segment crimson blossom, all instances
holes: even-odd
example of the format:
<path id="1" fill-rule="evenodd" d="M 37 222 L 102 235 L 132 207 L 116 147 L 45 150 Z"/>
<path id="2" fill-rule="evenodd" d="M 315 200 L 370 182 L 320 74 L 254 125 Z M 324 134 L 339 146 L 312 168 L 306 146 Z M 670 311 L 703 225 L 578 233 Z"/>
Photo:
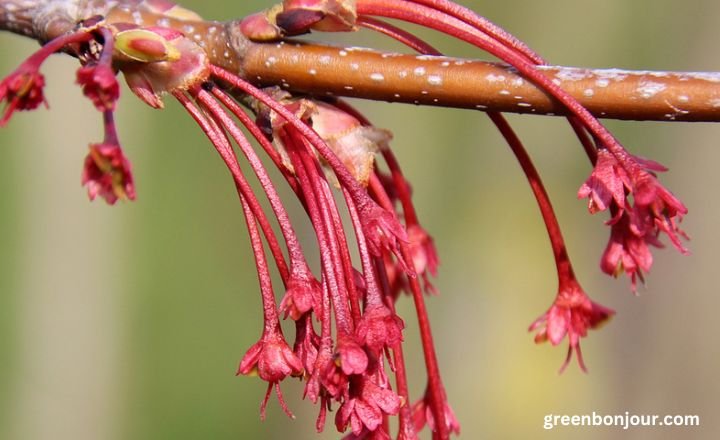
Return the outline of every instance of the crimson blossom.
<path id="1" fill-rule="evenodd" d="M 415 439 L 426 425 L 437 439 L 445 439 L 461 429 L 447 400 L 438 365 L 423 292 L 436 293 L 430 281 L 440 263 L 432 238 L 422 226 L 412 200 L 410 186 L 390 147 L 392 133 L 376 126 L 342 99 L 305 95 L 278 87 L 261 87 L 236 67 L 248 44 L 287 42 L 293 36 L 315 31 L 344 32 L 367 28 L 393 38 L 423 56 L 442 56 L 432 45 L 383 18 L 399 20 L 443 32 L 498 57 L 568 109 L 568 119 L 595 170 L 577 193 L 589 200 L 589 212 L 609 211 L 611 237 L 601 263 L 602 271 L 615 276 L 623 270 L 630 276 L 633 290 L 653 264 L 649 246 L 659 246 L 662 233 L 684 254 L 678 222 L 688 212 L 684 205 L 659 183 L 655 173 L 665 170 L 660 164 L 631 155 L 581 104 L 535 68 L 547 63 L 527 46 L 488 20 L 449 0 L 291 0 L 241 20 L 224 23 L 203 21 L 197 14 L 165 0 L 88 1 L 81 6 L 67 0 L 73 11 L 47 22 L 52 6 L 36 12 L 43 46 L 0 84 L 0 102 L 4 102 L 3 126 L 16 111 L 32 110 L 45 103 L 41 65 L 50 54 L 63 51 L 80 60 L 76 81 L 103 117 L 104 141 L 91 144 L 81 178 L 91 199 L 101 196 L 110 204 L 136 196 L 130 163 L 120 147 L 113 116 L 120 95 L 116 75 L 122 73 L 132 93 L 153 108 L 162 108 L 167 94 L 176 100 L 206 135 L 233 179 L 250 238 L 261 292 L 264 326 L 258 341 L 242 356 L 237 373 L 257 376 L 269 384 L 260 408 L 262 417 L 273 389 L 286 414 L 293 416 L 283 399 L 279 383 L 291 376 L 304 382 L 304 397 L 320 406 L 315 429 L 324 430 L 328 411 L 335 411 L 335 428 L 349 438 L 390 438 L 390 417 L 397 417 L 397 439 Z M 579 341 L 616 312 L 591 300 L 578 282 L 547 192 L 523 144 L 502 115 L 492 111 L 487 114 L 503 136 L 526 175 L 545 222 L 557 270 L 558 292 L 550 308 L 530 326 L 537 342 L 549 341 L 556 346 L 567 337 L 569 345 L 564 371 L 574 352 L 581 369 L 586 370 Z M 410 399 L 402 342 L 406 323 L 394 310 L 402 292 L 409 292 L 415 307 L 423 346 L 427 383 L 423 397 Z M 279 184 L 288 185 L 303 207 L 314 232 L 320 264 L 312 269 L 277 188 Z M 261 156 L 266 156 L 282 175 L 282 182 L 272 181 Z M 239 164 L 245 160 L 262 190 L 259 196 Z M 294 322 L 294 339 L 283 334 L 280 318 Z M 278 274 L 282 286 L 273 285 L 273 272 Z M 262 199 L 268 200 L 270 209 L 263 209 Z"/>

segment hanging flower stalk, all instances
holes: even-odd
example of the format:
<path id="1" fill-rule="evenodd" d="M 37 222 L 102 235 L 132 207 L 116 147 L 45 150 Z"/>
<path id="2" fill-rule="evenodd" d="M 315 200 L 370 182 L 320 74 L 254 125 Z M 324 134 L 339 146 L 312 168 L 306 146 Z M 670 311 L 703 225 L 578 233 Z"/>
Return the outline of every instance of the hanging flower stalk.
<path id="1" fill-rule="evenodd" d="M 260 408 L 262 418 L 273 389 L 284 411 L 291 417 L 279 384 L 290 375 L 305 382 L 304 397 L 320 406 L 315 429 L 323 431 L 329 411 L 334 411 L 335 428 L 349 438 L 390 438 L 390 417 L 397 417 L 398 439 L 415 439 L 426 425 L 437 439 L 445 439 L 460 430 L 443 387 L 423 292 L 436 293 L 430 280 L 440 263 L 431 237 L 421 225 L 408 183 L 390 147 L 391 133 L 373 124 L 336 94 L 486 110 L 525 172 L 546 226 L 558 274 L 558 291 L 551 308 L 530 326 L 536 341 L 558 344 L 567 336 L 569 344 L 563 371 L 574 353 L 582 370 L 586 369 L 578 341 L 616 313 L 590 300 L 577 280 L 548 195 L 526 149 L 498 110 L 566 115 L 594 169 L 577 194 L 588 201 L 590 213 L 608 211 L 611 237 L 600 263 L 603 271 L 614 276 L 626 271 L 633 291 L 652 266 L 651 246 L 660 246 L 661 233 L 682 253 L 687 253 L 679 223 L 688 209 L 657 181 L 656 173 L 667 170 L 660 164 L 630 154 L 592 114 L 665 119 L 710 119 L 720 117 L 714 105 L 689 106 L 697 101 L 718 102 L 715 74 L 667 74 L 643 89 L 643 75 L 553 69 L 526 45 L 480 15 L 447 0 L 291 0 L 241 20 L 223 23 L 203 20 L 197 14 L 165 0 L 73 1 L 34 1 L 0 0 L 0 27 L 44 41 L 44 45 L 0 83 L 0 102 L 4 103 L 0 125 L 5 125 L 16 111 L 33 110 L 45 103 L 41 65 L 51 53 L 66 52 L 81 61 L 76 81 L 104 118 L 105 140 L 91 145 L 81 177 L 91 199 L 100 195 L 109 203 L 136 198 L 131 166 L 120 147 L 113 116 L 120 93 L 115 75 L 122 73 L 133 94 L 155 109 L 164 107 L 163 95 L 173 96 L 206 135 L 232 176 L 246 221 L 260 286 L 264 323 L 260 338 L 241 359 L 237 374 L 258 376 L 269 384 Z M 389 54 L 293 43 L 292 37 L 314 31 L 349 32 L 364 26 L 405 44 L 420 56 Z M 407 366 L 402 347 L 405 322 L 394 311 L 403 291 L 412 297 L 423 347 L 427 384 L 425 394 L 415 401 L 409 394 Z M 466 42 L 500 59 L 510 67 L 444 57 L 430 44 L 382 18 L 394 19 L 430 28 Z M 565 87 L 569 71 L 581 85 L 594 84 L 593 94 L 612 96 L 613 83 L 638 81 L 638 93 L 647 94 L 647 105 L 636 111 L 587 106 Z M 321 264 L 312 270 L 276 187 L 287 183 L 301 203 L 313 229 Z M 240 156 L 248 163 L 263 192 L 258 196 L 240 167 Z M 281 172 L 284 182 L 272 182 L 257 149 Z M 289 317 L 296 324 L 294 338 L 286 337 L 279 322 Z M 464 92 L 482 75 L 490 92 Z M 660 99 L 676 110 L 671 114 L 653 100 Z M 282 286 L 272 285 L 272 271 L 278 272 Z M 262 196 L 270 202 L 268 213 L 261 207 Z"/>

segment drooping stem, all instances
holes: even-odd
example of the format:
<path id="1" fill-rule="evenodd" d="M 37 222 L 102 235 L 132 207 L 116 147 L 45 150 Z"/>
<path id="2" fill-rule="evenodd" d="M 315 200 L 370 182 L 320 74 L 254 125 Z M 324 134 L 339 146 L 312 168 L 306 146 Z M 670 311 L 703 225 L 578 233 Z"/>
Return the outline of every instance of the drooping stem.
<path id="1" fill-rule="evenodd" d="M 549 197 L 538 172 L 520 140 L 502 115 L 497 113 L 489 113 L 490 118 L 503 136 L 513 152 L 527 178 L 537 202 L 548 233 L 559 277 L 561 280 L 566 279 L 573 275 L 573 271 L 559 224 Z"/>

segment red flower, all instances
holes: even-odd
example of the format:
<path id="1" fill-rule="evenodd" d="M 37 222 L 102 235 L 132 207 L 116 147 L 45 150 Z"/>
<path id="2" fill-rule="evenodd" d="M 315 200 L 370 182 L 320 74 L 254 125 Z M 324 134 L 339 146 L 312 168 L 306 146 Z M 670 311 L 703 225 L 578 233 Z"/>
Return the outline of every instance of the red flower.
<path id="1" fill-rule="evenodd" d="M 611 225 L 611 235 L 601 260 L 601 270 L 610 275 L 616 277 L 624 271 L 631 279 L 632 289 L 636 293 L 637 278 L 644 282 L 643 272 L 648 272 L 652 266 L 653 258 L 648 245 L 661 246 L 653 234 L 647 234 L 643 236 L 638 236 L 631 230 L 630 225 L 629 215 L 625 212 L 617 222 Z"/>
<path id="2" fill-rule="evenodd" d="M 295 321 L 296 331 L 296 336 L 293 348 L 294 353 L 301 361 L 304 367 L 306 376 L 311 376 L 313 373 L 318 354 L 319 341 L 319 337 L 316 333 L 312 325 L 312 316 L 309 314 L 305 314 L 300 319 Z"/>
<path id="3" fill-rule="evenodd" d="M 367 203 L 367 205 L 359 207 L 360 219 L 361 220 L 369 251 L 374 256 L 382 256 L 384 251 L 388 251 L 393 253 L 398 256 L 399 261 L 404 265 L 404 270 L 411 270 L 408 265 L 400 256 L 399 245 L 398 241 L 407 242 L 408 239 L 406 231 L 398 221 L 394 214 L 386 210 L 375 204 Z"/>
<path id="4" fill-rule="evenodd" d="M 548 311 L 531 324 L 529 331 L 539 330 L 535 337 L 535 342 L 540 343 L 549 340 L 553 346 L 558 345 L 567 335 L 569 344 L 567 357 L 560 370 L 561 374 L 570 362 L 573 351 L 577 352 L 578 363 L 583 371 L 587 371 L 582 356 L 579 343 L 581 337 L 587 336 L 587 330 L 597 328 L 611 317 L 616 312 L 591 301 L 574 278 L 561 283 L 559 292 L 553 304 Z"/>
<path id="5" fill-rule="evenodd" d="M 371 432 L 376 430 L 381 426 L 384 415 L 394 415 L 398 413 L 401 405 L 400 397 L 389 389 L 383 388 L 373 382 L 370 378 L 363 376 L 358 381 L 358 391 L 356 395 L 346 400 L 342 405 L 336 415 L 335 423 L 339 432 L 344 432 L 349 425 L 353 434 L 357 436 L 361 434 L 364 429 Z"/>
<path id="6" fill-rule="evenodd" d="M 368 358 L 366 353 L 354 339 L 347 335 L 339 335 L 336 349 L 337 353 L 337 358 L 340 366 L 344 374 L 348 375 L 355 374 L 363 374 L 366 370 L 368 366 Z"/>
<path id="7" fill-rule="evenodd" d="M 677 249 L 683 254 L 687 254 L 688 250 L 682 246 L 679 236 L 687 239 L 686 234 L 679 228 L 678 223 L 688 211 L 684 204 L 658 182 L 654 176 L 646 172 L 641 172 L 634 180 L 635 192 L 634 196 L 635 202 L 634 209 L 630 217 L 630 228 L 637 236 L 645 236 L 649 234 L 656 236 L 661 232 L 665 233 Z"/>
<path id="8" fill-rule="evenodd" d="M 300 376 L 303 371 L 302 363 L 289 347 L 278 327 L 264 331 L 262 338 L 247 351 L 240 363 L 237 374 L 249 375 L 256 374 L 268 383 L 268 388 L 264 399 L 261 405 L 261 419 L 265 419 L 265 411 L 271 391 L 274 385 L 280 405 L 289 417 L 294 417 L 288 408 L 281 394 L 279 383 L 289 375 Z"/>
<path id="9" fill-rule="evenodd" d="M 438 293 L 430 281 L 428 275 L 436 276 L 439 263 L 439 258 L 432 237 L 418 224 L 411 224 L 407 229 L 409 244 L 415 272 L 423 278 L 425 291 L 429 293 Z"/>
<path id="10" fill-rule="evenodd" d="M 357 327 L 356 332 L 361 343 L 369 348 L 372 352 L 377 353 L 381 351 L 386 347 L 391 348 L 403 341 L 402 332 L 404 325 L 402 319 L 395 314 L 387 307 L 383 305 L 370 305 L 365 311 Z"/>
<path id="11" fill-rule="evenodd" d="M 91 99 L 96 108 L 100 111 L 110 110 L 114 110 L 116 102 L 119 97 L 119 86 L 116 78 L 115 73 L 111 67 L 103 64 L 93 64 L 80 67 L 77 72 L 77 83 L 82 86 L 84 95 Z"/>
<path id="12" fill-rule="evenodd" d="M 631 279 L 632 291 L 636 291 L 637 277 L 643 282 L 643 272 L 649 271 L 652 265 L 653 258 L 648 245 L 663 247 L 657 238 L 661 232 L 666 234 L 677 249 L 685 255 L 689 251 L 682 245 L 680 238 L 688 238 L 684 232 L 679 228 L 678 223 L 687 212 L 687 208 L 681 202 L 659 183 L 653 172 L 667 171 L 665 167 L 656 162 L 631 155 L 625 160 L 632 166 L 624 167 L 607 149 L 599 149 L 597 164 L 590 177 L 579 189 L 578 198 L 589 197 L 589 209 L 591 213 L 610 209 L 614 216 L 607 223 L 611 225 L 611 236 L 601 260 L 601 268 L 605 273 L 616 276 L 624 270 Z M 632 204 L 627 198 L 632 194 Z"/>
<path id="13" fill-rule="evenodd" d="M 237 374 L 247 375 L 256 373 L 262 379 L 268 382 L 279 382 L 289 375 L 297 376 L 302 373 L 303 367 L 300 361 L 290 348 L 287 343 L 279 332 L 268 332 L 255 344 L 248 350 L 240 363 Z"/>
<path id="14" fill-rule="evenodd" d="M 629 176 L 625 170 L 608 150 L 600 148 L 597 152 L 597 162 L 590 176 L 580 188 L 578 192 L 578 198 L 588 198 L 588 210 L 593 214 L 597 212 L 604 211 L 610 207 L 613 201 L 621 211 L 625 206 L 625 199 L 626 195 L 625 188 L 631 188 Z"/>
<path id="15" fill-rule="evenodd" d="M 130 164 L 119 145 L 104 143 L 102 144 L 90 144 L 90 153 L 86 156 L 82 178 L 82 184 L 87 186 L 89 198 L 93 200 L 99 195 L 105 198 L 106 202 L 112 205 L 119 199 L 127 199 L 134 200 L 136 195 Z"/>
<path id="16" fill-rule="evenodd" d="M 281 301 L 279 308 L 280 313 L 284 313 L 284 317 L 290 316 L 294 320 L 298 320 L 302 315 L 311 310 L 318 309 L 321 302 L 321 292 L 319 282 L 313 278 L 307 277 L 308 278 L 293 277 L 291 276 L 288 281 L 285 295 Z"/>
<path id="17" fill-rule="evenodd" d="M 415 430 L 419 432 L 426 424 L 434 433 L 436 430 L 436 425 L 434 416 L 432 410 L 432 406 L 429 402 L 430 396 L 427 390 L 426 391 L 424 397 L 415 403 L 412 408 L 412 417 Z M 450 405 L 445 400 L 444 407 L 444 414 L 447 431 L 450 433 L 460 434 L 460 425 Z"/>
<path id="18" fill-rule="evenodd" d="M 0 83 L 0 102 L 5 101 L 4 114 L 0 120 L 0 126 L 4 126 L 8 122 L 12 115 L 17 110 L 33 110 L 43 103 L 47 106 L 43 93 L 43 88 L 45 84 L 43 75 L 37 69 L 23 65 L 19 68 Z"/>

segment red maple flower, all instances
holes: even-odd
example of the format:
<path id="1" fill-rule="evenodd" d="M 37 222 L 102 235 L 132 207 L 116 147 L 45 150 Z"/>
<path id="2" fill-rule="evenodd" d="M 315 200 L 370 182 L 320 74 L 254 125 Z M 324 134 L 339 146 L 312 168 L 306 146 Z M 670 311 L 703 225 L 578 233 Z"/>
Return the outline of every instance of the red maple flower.
<path id="1" fill-rule="evenodd" d="M 640 236 L 634 233 L 630 227 L 630 216 L 625 212 L 616 222 L 611 225 L 611 235 L 605 250 L 602 256 L 600 265 L 602 270 L 607 274 L 616 277 L 624 271 L 631 278 L 631 287 L 633 292 L 637 292 L 637 278 L 644 282 L 644 273 L 649 271 L 653 262 L 653 257 L 648 245 L 659 247 L 662 246 L 653 234 L 647 234 Z"/>
<path id="2" fill-rule="evenodd" d="M 662 232 L 666 234 L 674 246 L 683 254 L 687 254 L 688 250 L 680 243 L 680 237 L 688 239 L 687 235 L 677 225 L 688 211 L 684 204 L 658 182 L 654 175 L 646 172 L 640 172 L 634 179 L 635 190 L 634 195 L 634 209 L 630 216 L 630 228 L 637 236 L 644 236 L 650 234 L 657 236 Z"/>
<path id="3" fill-rule="evenodd" d="M 589 178 L 583 183 L 578 192 L 578 198 L 588 198 L 588 209 L 592 214 L 609 209 L 613 201 L 620 211 L 625 208 L 626 188 L 631 188 L 630 178 L 625 170 L 607 149 L 599 149 L 597 152 L 597 159 L 596 164 Z"/>
<path id="4" fill-rule="evenodd" d="M 344 374 L 348 375 L 355 374 L 363 374 L 366 370 L 368 366 L 368 356 L 359 344 L 350 335 L 339 335 L 336 348 L 337 354 L 337 361 Z"/>
<path id="5" fill-rule="evenodd" d="M 262 379 L 268 382 L 279 382 L 289 375 L 297 375 L 301 374 L 303 369 L 302 364 L 279 332 L 266 332 L 263 337 L 248 350 L 241 361 L 237 373 L 247 375 L 255 373 Z"/>
<path id="6" fill-rule="evenodd" d="M 294 320 L 298 320 L 301 316 L 310 311 L 319 308 L 321 292 L 319 283 L 316 279 L 309 277 L 304 278 L 296 277 L 290 277 L 287 284 L 286 292 L 279 306 L 279 311 L 284 313 L 284 317 L 290 316 Z"/>
<path id="7" fill-rule="evenodd" d="M 415 430 L 419 432 L 426 425 L 434 432 L 436 432 L 436 425 L 435 418 L 432 411 L 432 406 L 428 400 L 432 398 L 426 389 L 425 395 L 412 406 L 412 417 Z M 444 422 L 447 428 L 447 431 L 460 435 L 460 425 L 450 405 L 446 402 L 444 406 Z"/>
<path id="8" fill-rule="evenodd" d="M 136 196 L 130 164 L 119 145 L 110 143 L 90 144 L 90 151 L 85 160 L 81 183 L 87 187 L 89 199 L 93 200 L 100 194 L 111 206 L 119 199 L 127 199 L 134 200 Z"/>
<path id="9" fill-rule="evenodd" d="M 5 101 L 4 113 L 0 121 L 0 126 L 4 126 L 8 122 L 12 115 L 16 110 L 33 110 L 43 103 L 47 104 L 43 95 L 44 77 L 37 69 L 23 65 L 5 79 L 0 84 L 0 102 Z"/>
<path id="10" fill-rule="evenodd" d="M 381 351 L 386 347 L 391 348 L 402 341 L 402 330 L 404 326 L 402 319 L 395 314 L 387 307 L 383 305 L 371 305 L 366 309 L 356 330 L 359 340 L 373 352 L 377 353 Z"/>
<path id="11" fill-rule="evenodd" d="M 638 278 L 644 282 L 643 272 L 649 271 L 654 261 L 648 245 L 663 247 L 658 238 L 661 233 L 665 233 L 676 248 L 685 255 L 689 251 L 682 245 L 680 238 L 688 238 L 678 225 L 682 218 L 687 213 L 687 209 L 676 197 L 660 184 L 653 173 L 668 170 L 659 163 L 632 155 L 627 155 L 624 166 L 612 153 L 603 148 L 597 151 L 597 161 L 594 169 L 587 181 L 582 185 L 578 193 L 579 198 L 589 198 L 588 207 L 591 213 L 607 210 L 612 213 L 612 218 L 607 222 L 611 227 L 611 236 L 601 259 L 600 268 L 606 273 L 616 277 L 624 270 L 630 278 L 632 291 L 636 292 Z"/>
<path id="12" fill-rule="evenodd" d="M 289 417 L 293 417 L 285 402 L 278 384 L 288 376 L 301 376 L 303 371 L 303 365 L 299 358 L 292 351 L 283 337 L 279 327 L 274 327 L 266 330 L 260 340 L 249 349 L 241 360 L 236 375 L 250 375 L 255 374 L 268 383 L 267 392 L 261 404 L 260 414 L 262 419 L 266 418 L 265 413 L 271 390 L 275 388 L 281 407 Z"/>
<path id="13" fill-rule="evenodd" d="M 580 348 L 580 338 L 585 337 L 588 329 L 596 329 L 610 318 L 615 312 L 590 300 L 575 279 L 568 279 L 561 283 L 559 292 L 553 304 L 548 311 L 531 324 L 529 331 L 539 330 L 535 337 L 535 343 L 541 343 L 549 340 L 553 346 L 558 345 L 567 335 L 569 344 L 567 357 L 560 369 L 561 373 L 565 370 L 571 359 L 573 351 L 576 352 L 579 365 L 583 371 L 587 371 Z"/>
<path id="14" fill-rule="evenodd" d="M 99 111 L 114 110 L 117 101 L 119 97 L 119 86 L 114 71 L 110 66 L 103 64 L 92 64 L 83 66 L 77 70 L 77 83 L 81 85 L 83 90 L 84 95 L 88 97 Z"/>
<path id="15" fill-rule="evenodd" d="M 384 415 L 396 415 L 400 409 L 401 403 L 399 396 L 389 389 L 380 386 L 373 381 L 371 377 L 363 376 L 352 383 L 351 397 L 346 400 L 337 412 L 335 421 L 338 431 L 343 432 L 349 426 L 356 437 L 366 430 L 371 432 L 377 430 L 381 426 Z"/>

